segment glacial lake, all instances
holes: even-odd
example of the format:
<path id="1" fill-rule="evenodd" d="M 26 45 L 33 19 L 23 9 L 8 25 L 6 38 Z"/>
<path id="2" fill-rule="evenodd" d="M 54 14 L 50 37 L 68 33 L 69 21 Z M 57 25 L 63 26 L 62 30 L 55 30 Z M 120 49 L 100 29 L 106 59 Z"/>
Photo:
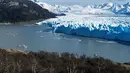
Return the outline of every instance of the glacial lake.
<path id="1" fill-rule="evenodd" d="M 7 48 L 18 49 L 26 51 L 38 51 L 42 50 L 50 52 L 67 52 L 81 54 L 85 54 L 92 57 L 96 54 L 99 56 L 110 59 L 116 62 L 130 62 L 130 43 L 126 42 L 119 42 L 111 41 L 100 39 L 94 38 L 82 37 L 67 35 L 59 33 L 53 33 L 50 29 L 49 27 L 43 25 L 39 26 L 25 26 L 19 25 L 21 26 L 13 25 L 1 25 L 0 28 L 0 48 Z"/>

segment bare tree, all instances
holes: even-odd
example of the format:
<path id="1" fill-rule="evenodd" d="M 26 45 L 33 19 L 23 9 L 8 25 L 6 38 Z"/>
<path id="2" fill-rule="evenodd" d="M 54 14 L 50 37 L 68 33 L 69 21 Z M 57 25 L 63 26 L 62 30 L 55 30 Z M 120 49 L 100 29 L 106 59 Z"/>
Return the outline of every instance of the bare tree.
<path id="1" fill-rule="evenodd" d="M 34 57 L 32 60 L 32 72 L 35 73 L 36 73 L 37 65 L 38 63 L 36 59 Z"/>

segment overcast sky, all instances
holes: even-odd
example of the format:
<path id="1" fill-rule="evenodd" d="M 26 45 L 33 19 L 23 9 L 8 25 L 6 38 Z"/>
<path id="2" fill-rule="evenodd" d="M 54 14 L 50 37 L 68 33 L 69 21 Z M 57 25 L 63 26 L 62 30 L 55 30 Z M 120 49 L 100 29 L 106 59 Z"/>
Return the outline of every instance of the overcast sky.
<path id="1" fill-rule="evenodd" d="M 108 2 L 121 3 L 123 3 L 130 2 L 130 0 L 40 0 L 40 1 L 53 4 L 66 4 L 64 5 L 71 4 L 78 4 L 82 5 L 83 3 L 83 5 L 88 4 L 100 4 Z"/>

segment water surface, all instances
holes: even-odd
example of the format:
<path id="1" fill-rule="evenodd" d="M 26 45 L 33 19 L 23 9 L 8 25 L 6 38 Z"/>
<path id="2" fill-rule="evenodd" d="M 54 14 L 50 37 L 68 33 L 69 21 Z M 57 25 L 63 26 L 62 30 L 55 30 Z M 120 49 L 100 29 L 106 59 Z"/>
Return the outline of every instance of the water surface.
<path id="1" fill-rule="evenodd" d="M 6 26 L 2 25 L 4 26 L 0 26 L 0 47 L 3 48 L 8 48 L 19 49 L 27 51 L 36 51 L 43 50 L 51 52 L 66 52 L 82 54 L 87 54 L 85 55 L 93 57 L 94 54 L 98 54 L 96 55 L 107 58 L 112 60 L 116 62 L 130 62 L 130 57 L 129 59 L 130 53 L 130 47 L 129 43 L 125 42 L 124 43 L 104 40 L 102 39 L 93 38 L 83 37 L 79 37 L 62 34 L 58 33 L 54 33 L 48 29 L 52 29 L 46 26 L 42 25 L 43 26 L 22 26 L 10 25 Z"/>

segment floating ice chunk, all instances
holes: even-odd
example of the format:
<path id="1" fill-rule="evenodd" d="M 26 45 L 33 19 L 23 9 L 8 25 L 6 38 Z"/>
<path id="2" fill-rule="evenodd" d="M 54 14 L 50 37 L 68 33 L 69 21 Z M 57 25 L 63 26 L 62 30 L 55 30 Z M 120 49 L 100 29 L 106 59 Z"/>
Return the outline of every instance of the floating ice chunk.
<path id="1" fill-rule="evenodd" d="M 98 54 L 96 53 L 95 52 L 94 57 L 98 57 Z"/>
<path id="2" fill-rule="evenodd" d="M 43 38 L 45 36 L 39 36 Z"/>
<path id="3" fill-rule="evenodd" d="M 41 29 L 40 31 L 36 31 L 36 33 L 41 33 L 42 31 Z"/>
<path id="4" fill-rule="evenodd" d="M 27 49 L 27 46 L 23 44 L 24 45 L 19 45 L 16 47 L 23 49 Z"/>
<path id="5" fill-rule="evenodd" d="M 61 37 L 57 38 L 59 40 L 62 38 L 59 38 Z"/>
<path id="6" fill-rule="evenodd" d="M 106 43 L 111 44 L 112 42 L 112 44 L 117 42 L 111 41 L 102 41 L 96 40 L 96 42 L 102 43 Z"/>
<path id="7" fill-rule="evenodd" d="M 83 41 L 79 39 L 78 41 L 80 42 Z"/>
<path id="8" fill-rule="evenodd" d="M 5 34 L 9 36 L 15 36 L 19 34 L 17 33 L 11 32 L 9 32 L 7 33 Z"/>

